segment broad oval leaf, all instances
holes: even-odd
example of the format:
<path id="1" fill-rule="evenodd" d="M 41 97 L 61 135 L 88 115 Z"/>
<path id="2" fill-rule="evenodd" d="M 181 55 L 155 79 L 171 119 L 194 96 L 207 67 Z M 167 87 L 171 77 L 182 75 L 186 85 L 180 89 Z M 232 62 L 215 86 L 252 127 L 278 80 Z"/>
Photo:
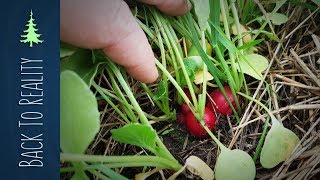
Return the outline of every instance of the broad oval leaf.
<path id="1" fill-rule="evenodd" d="M 237 149 L 231 150 L 224 148 L 221 152 L 217 160 L 215 168 L 215 178 L 218 180 L 252 180 L 255 178 L 256 170 L 255 165 L 250 155 L 243 151 Z"/>
<path id="2" fill-rule="evenodd" d="M 271 13 L 267 13 L 268 16 L 271 22 L 275 25 L 280 25 L 286 23 L 288 21 L 288 17 L 285 15 L 280 13 L 276 13 L 275 12 Z M 266 20 L 265 16 L 261 16 L 261 17 L 256 18 L 257 20 L 261 22 L 261 21 Z"/>
<path id="3" fill-rule="evenodd" d="M 268 14 L 270 15 L 270 19 L 274 25 L 280 25 L 286 23 L 288 21 L 288 17 L 286 15 L 279 13 L 270 13 L 272 14 Z"/>
<path id="4" fill-rule="evenodd" d="M 271 128 L 266 137 L 260 156 L 260 161 L 261 165 L 265 168 L 272 168 L 288 158 L 296 146 L 299 142 L 300 141 L 296 134 L 295 134 L 290 130 L 284 127 L 279 123 L 273 123 L 272 127 Z"/>
<path id="5" fill-rule="evenodd" d="M 70 56 L 79 48 L 74 47 L 74 46 L 61 42 L 60 45 L 60 58 L 64 58 L 65 57 Z"/>
<path id="6" fill-rule="evenodd" d="M 69 70 L 76 72 L 84 81 L 86 83 L 90 86 L 93 80 L 93 79 L 97 73 L 99 65 L 106 63 L 101 60 L 102 59 L 96 60 L 97 53 L 93 50 L 93 54 L 91 50 L 79 49 L 70 56 L 61 60 L 60 67 L 60 71 Z"/>
<path id="7" fill-rule="evenodd" d="M 122 127 L 117 129 L 111 130 L 112 136 L 113 139 L 119 142 L 133 145 L 137 146 L 142 147 L 154 153 L 156 153 L 156 137 L 157 135 L 155 131 L 150 127 L 146 125 L 136 123 L 134 124 L 128 124 Z"/>
<path id="8" fill-rule="evenodd" d="M 210 9 L 209 0 L 195 0 L 194 3 L 195 14 L 197 15 L 198 21 L 199 26 L 202 31 L 204 31 L 206 27 L 206 24 L 209 18 L 210 14 Z"/>
<path id="9" fill-rule="evenodd" d="M 267 69 L 268 65 L 268 60 L 263 56 L 256 54 L 250 54 L 240 58 L 240 60 L 238 62 L 238 70 L 259 80 L 261 80 L 263 76 L 262 76 L 261 72 L 262 72 Z"/>
<path id="10" fill-rule="evenodd" d="M 68 71 L 63 71 L 60 75 L 60 146 L 62 151 L 66 153 L 84 153 L 87 148 L 99 130 L 100 124 L 100 115 L 98 109 L 97 102 L 95 96 L 87 85 L 75 72 L 67 70 Z"/>

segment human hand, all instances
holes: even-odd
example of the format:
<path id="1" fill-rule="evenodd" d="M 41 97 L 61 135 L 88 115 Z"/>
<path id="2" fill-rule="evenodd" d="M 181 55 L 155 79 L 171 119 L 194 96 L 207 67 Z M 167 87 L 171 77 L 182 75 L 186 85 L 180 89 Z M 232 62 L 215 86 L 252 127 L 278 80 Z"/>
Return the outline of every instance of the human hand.
<path id="1" fill-rule="evenodd" d="M 131 76 L 140 81 L 148 83 L 155 81 L 158 76 L 158 72 L 154 62 L 154 56 L 152 50 L 144 33 L 132 15 L 128 6 L 123 0 L 94 0 L 90 1 L 86 0 L 60 0 L 60 37 L 62 41 L 84 48 L 97 49 L 101 49 L 115 62 L 123 66 Z M 184 15 L 187 11 L 187 7 L 191 7 L 190 3 L 186 4 L 186 0 L 142 0 L 140 1 L 155 6 L 168 15 Z"/>

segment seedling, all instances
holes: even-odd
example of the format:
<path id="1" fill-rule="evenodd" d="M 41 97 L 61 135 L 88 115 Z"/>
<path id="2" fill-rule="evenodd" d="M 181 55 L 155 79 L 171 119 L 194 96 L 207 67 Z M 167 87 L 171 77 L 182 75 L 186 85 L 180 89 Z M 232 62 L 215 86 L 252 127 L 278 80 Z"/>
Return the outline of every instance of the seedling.
<path id="1" fill-rule="evenodd" d="M 261 153 L 260 157 L 260 161 L 261 165 L 265 168 L 272 168 L 284 161 L 291 155 L 294 149 L 299 143 L 299 139 L 297 135 L 290 130 L 284 127 L 280 121 L 278 121 L 271 111 L 265 106 L 262 103 L 251 97 L 242 93 L 237 93 L 240 95 L 252 101 L 253 101 L 262 107 L 268 113 L 270 117 L 272 122 L 272 126 L 266 137 Z"/>

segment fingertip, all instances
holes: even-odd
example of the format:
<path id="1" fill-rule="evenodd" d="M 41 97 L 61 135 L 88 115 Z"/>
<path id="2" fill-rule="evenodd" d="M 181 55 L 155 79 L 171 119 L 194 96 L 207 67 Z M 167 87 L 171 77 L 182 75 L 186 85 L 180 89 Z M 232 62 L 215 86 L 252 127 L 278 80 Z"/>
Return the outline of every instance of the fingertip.
<path id="1" fill-rule="evenodd" d="M 155 65 L 150 63 L 151 64 L 146 65 L 146 64 L 134 66 L 135 67 L 125 67 L 126 71 L 135 79 L 142 82 L 147 83 L 152 83 L 156 81 L 159 75 L 158 71 Z"/>
<path id="2" fill-rule="evenodd" d="M 119 38 L 108 46 L 103 49 L 106 54 L 115 62 L 123 66 L 130 75 L 135 79 L 139 81 L 147 83 L 151 83 L 155 81 L 158 76 L 158 72 L 154 62 L 155 57 L 146 37 L 144 33 L 141 29 L 136 22 L 132 16 L 130 28 L 124 28 L 128 32 L 122 33 L 122 37 Z"/>
<path id="3" fill-rule="evenodd" d="M 155 81 L 158 77 L 158 71 L 155 65 L 154 61 L 155 57 L 154 58 L 153 52 L 146 38 L 140 29 L 137 31 L 132 33 L 124 39 L 118 42 L 115 42 L 115 44 L 104 49 L 104 52 L 115 62 L 123 66 L 129 74 L 135 79 L 139 81 L 147 83 L 151 83 Z"/>

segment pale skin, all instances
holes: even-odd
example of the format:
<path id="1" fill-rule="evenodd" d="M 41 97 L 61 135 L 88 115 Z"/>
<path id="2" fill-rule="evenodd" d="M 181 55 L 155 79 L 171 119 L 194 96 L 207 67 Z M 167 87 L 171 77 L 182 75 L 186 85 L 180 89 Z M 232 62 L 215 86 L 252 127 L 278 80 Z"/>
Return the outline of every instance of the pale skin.
<path id="1" fill-rule="evenodd" d="M 154 56 L 152 50 L 144 33 L 137 23 L 130 10 L 127 4 L 122 0 L 60 0 L 60 37 L 62 41 L 82 48 L 97 49 L 101 49 L 115 62 L 123 66 L 130 75 L 137 80 L 148 83 L 154 82 L 158 76 L 158 72 L 154 62 Z M 185 0 L 139 0 L 142 2 L 153 5 L 166 14 L 174 16 L 184 15 L 191 7 L 190 3 Z"/>

